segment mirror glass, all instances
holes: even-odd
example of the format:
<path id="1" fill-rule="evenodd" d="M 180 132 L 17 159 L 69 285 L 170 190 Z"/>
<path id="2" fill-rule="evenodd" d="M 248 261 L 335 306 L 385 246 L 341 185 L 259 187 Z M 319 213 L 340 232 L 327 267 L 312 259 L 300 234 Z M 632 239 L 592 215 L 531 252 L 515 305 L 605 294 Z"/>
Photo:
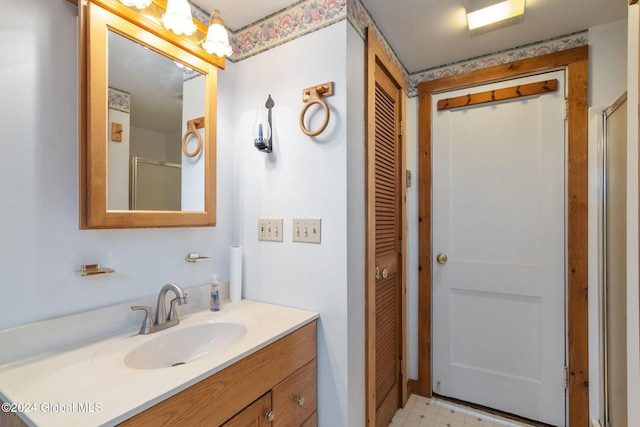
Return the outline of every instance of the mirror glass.
<path id="1" fill-rule="evenodd" d="M 182 139 L 187 129 L 187 121 L 205 115 L 205 76 L 183 64 L 112 31 L 108 31 L 107 47 L 108 69 L 108 183 L 107 210 L 183 211 L 204 211 L 204 185 L 203 162 L 199 162 L 200 154 L 190 158 L 182 154 Z M 197 139 L 191 134 L 185 141 L 191 152 L 197 145 Z"/>

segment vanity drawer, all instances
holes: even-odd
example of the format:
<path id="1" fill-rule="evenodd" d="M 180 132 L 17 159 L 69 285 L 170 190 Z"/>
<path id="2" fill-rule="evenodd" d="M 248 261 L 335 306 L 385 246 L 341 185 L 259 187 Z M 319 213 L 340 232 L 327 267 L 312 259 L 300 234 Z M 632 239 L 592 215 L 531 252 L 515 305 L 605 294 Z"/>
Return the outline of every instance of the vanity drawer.
<path id="1" fill-rule="evenodd" d="M 285 426 L 289 427 L 294 426 L 313 425 L 313 421 L 308 425 L 310 417 L 315 419 L 315 414 L 317 406 L 317 397 L 316 393 L 317 373 L 316 360 L 315 358 L 299 369 L 272 389 L 272 403 L 275 416 L 273 423 L 274 427 L 281 426 Z"/>

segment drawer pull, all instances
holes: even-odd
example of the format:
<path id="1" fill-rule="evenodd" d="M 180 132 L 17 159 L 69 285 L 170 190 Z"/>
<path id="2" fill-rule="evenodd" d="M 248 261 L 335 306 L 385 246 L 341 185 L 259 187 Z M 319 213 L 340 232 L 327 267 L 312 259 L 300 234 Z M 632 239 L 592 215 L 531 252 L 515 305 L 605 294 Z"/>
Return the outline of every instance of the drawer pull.
<path id="1" fill-rule="evenodd" d="M 275 414 L 273 410 L 271 410 L 266 413 L 265 412 L 265 417 L 268 422 L 272 422 L 274 420 L 275 416 Z"/>
<path id="2" fill-rule="evenodd" d="M 300 396 L 295 399 L 296 404 L 301 407 L 304 405 L 304 397 Z"/>

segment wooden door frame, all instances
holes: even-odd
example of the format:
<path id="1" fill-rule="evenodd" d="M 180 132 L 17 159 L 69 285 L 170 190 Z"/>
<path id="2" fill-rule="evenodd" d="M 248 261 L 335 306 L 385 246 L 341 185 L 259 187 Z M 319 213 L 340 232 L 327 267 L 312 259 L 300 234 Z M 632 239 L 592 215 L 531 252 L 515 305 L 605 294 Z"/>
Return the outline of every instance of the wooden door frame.
<path id="1" fill-rule="evenodd" d="M 406 82 L 401 72 L 393 63 L 380 42 L 370 28 L 367 28 L 366 40 L 365 103 L 366 180 L 366 243 L 365 276 L 365 392 L 367 425 L 376 426 L 375 327 L 375 293 L 370 290 L 375 288 L 376 280 L 374 272 L 376 263 L 375 244 L 375 89 L 375 69 L 377 64 L 384 68 L 401 90 L 400 103 L 400 150 L 399 169 L 404 174 L 406 167 L 406 140 L 405 136 L 406 110 Z M 400 286 L 401 346 L 401 371 L 399 380 L 401 387 L 401 404 L 405 404 L 408 398 L 406 362 L 407 358 L 406 327 L 406 239 L 407 230 L 406 207 L 406 179 L 401 179 L 400 225 L 402 232 L 401 250 L 402 260 L 398 268 Z"/>
<path id="2" fill-rule="evenodd" d="M 588 199 L 588 45 L 576 48 L 422 83 L 419 86 L 418 154 L 419 222 L 418 229 L 419 245 L 418 360 L 418 379 L 414 389 L 420 395 L 431 396 L 432 367 L 432 285 L 431 281 L 432 173 L 431 167 L 432 157 L 431 132 L 432 104 L 432 94 L 467 87 L 518 77 L 533 73 L 564 69 L 567 73 L 567 127 L 568 131 L 566 212 L 567 218 L 566 336 L 568 380 L 568 426 L 587 426 L 589 421 L 588 330 L 588 237 L 587 233 Z"/>

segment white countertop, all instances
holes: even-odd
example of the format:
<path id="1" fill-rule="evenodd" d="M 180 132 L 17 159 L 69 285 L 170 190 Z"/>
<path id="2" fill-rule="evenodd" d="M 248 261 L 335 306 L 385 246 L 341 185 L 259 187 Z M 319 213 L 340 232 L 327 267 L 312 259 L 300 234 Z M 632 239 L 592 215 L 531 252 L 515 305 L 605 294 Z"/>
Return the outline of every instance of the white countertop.
<path id="1" fill-rule="evenodd" d="M 115 336 L 71 349 L 51 352 L 0 367 L 0 399 L 13 405 L 9 409 L 23 409 L 19 416 L 30 426 L 61 426 L 80 425 L 85 426 L 114 425 L 146 409 L 236 362 L 317 318 L 318 313 L 251 301 L 244 300 L 236 303 L 224 303 L 220 312 L 212 312 L 206 309 L 180 316 L 180 325 L 149 335 L 138 335 L 139 326 Z M 174 332 L 178 328 L 213 322 L 234 322 L 244 324 L 247 330 L 243 338 L 226 350 L 216 354 L 208 355 L 179 366 L 155 369 L 133 369 L 124 364 L 124 354 L 141 344 L 162 334 Z"/>

